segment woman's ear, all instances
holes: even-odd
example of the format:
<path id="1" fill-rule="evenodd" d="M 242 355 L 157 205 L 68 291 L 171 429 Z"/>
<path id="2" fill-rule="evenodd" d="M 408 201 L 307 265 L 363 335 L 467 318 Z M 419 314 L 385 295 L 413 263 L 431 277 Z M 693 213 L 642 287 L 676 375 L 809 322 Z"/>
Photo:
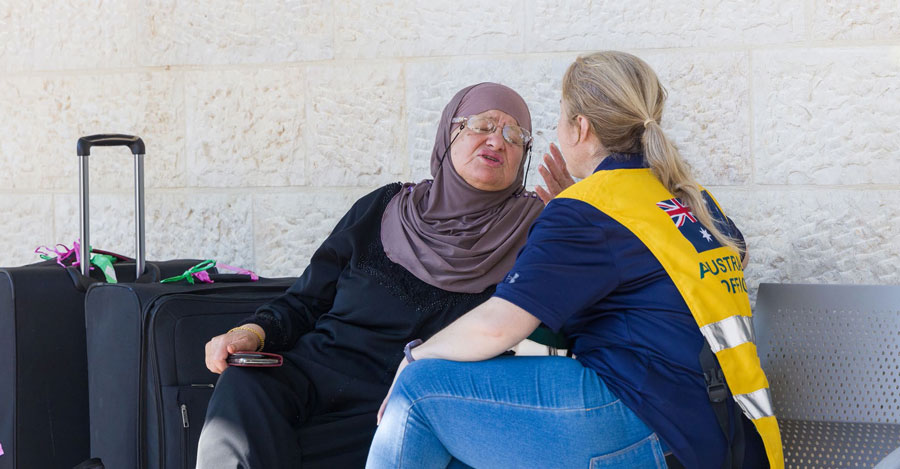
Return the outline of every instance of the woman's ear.
<path id="1" fill-rule="evenodd" d="M 581 143 L 585 142 L 589 139 L 590 133 L 590 123 L 587 118 L 579 114 L 576 118 L 576 127 L 578 131 L 578 137 L 576 143 Z"/>

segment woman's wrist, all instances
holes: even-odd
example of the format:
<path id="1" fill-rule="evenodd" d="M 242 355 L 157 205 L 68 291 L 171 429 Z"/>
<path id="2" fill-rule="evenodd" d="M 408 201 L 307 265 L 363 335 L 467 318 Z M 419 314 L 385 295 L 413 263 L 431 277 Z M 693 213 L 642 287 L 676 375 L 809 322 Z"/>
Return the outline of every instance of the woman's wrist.
<path id="1" fill-rule="evenodd" d="M 233 328 L 228 331 L 230 334 L 231 332 L 244 331 L 248 332 L 257 339 L 257 344 L 256 351 L 261 351 L 265 346 L 265 340 L 266 334 L 264 329 L 260 326 L 256 324 L 251 323 L 247 323 Z"/>

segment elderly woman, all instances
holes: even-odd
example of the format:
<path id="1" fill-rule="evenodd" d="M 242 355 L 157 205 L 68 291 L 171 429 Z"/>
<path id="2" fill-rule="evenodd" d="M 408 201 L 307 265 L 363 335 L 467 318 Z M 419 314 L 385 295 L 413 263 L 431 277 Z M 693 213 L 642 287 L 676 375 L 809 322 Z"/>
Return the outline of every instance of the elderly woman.
<path id="1" fill-rule="evenodd" d="M 491 298 L 428 340 L 409 344 L 368 458 L 369 468 L 445 468 L 453 458 L 476 468 L 519 467 L 663 468 L 668 451 L 687 468 L 783 467 L 779 433 L 766 383 L 753 342 L 749 301 L 744 287 L 741 257 L 745 254 L 741 234 L 708 192 L 696 183 L 679 153 L 660 128 L 665 92 L 652 69 L 636 56 L 619 52 L 601 52 L 577 58 L 564 75 L 557 137 L 569 171 L 581 180 L 558 194 L 537 219 L 513 268 Z M 541 322 L 571 338 L 577 360 L 560 357 L 493 357 L 529 335 Z"/>
<path id="2" fill-rule="evenodd" d="M 523 191 L 525 154 L 530 150 L 531 115 L 523 99 L 509 87 L 484 82 L 459 91 L 443 110 L 431 158 L 432 181 L 384 186 L 358 200 L 311 258 L 309 266 L 287 293 L 268 304 L 227 333 L 213 338 L 206 346 L 206 364 L 211 371 L 221 374 L 209 406 L 199 443 L 198 468 L 255 467 L 263 468 L 306 467 L 319 460 L 335 467 L 363 467 L 375 425 L 375 415 L 401 359 L 404 344 L 418 337 L 428 337 L 488 298 L 513 264 L 530 226 L 544 206 L 534 194 Z M 280 352 L 285 364 L 277 368 L 238 368 L 226 366 L 226 355 L 241 351 Z M 301 438 L 304 429 L 319 429 L 307 438 Z"/>

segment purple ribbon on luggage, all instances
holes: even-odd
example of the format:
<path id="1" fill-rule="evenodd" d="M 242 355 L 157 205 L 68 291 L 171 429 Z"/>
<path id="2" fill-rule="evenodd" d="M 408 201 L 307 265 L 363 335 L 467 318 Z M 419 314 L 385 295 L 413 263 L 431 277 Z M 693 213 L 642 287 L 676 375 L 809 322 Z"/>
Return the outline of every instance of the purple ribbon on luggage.
<path id="1" fill-rule="evenodd" d="M 34 252 L 39 255 L 44 260 L 50 260 L 55 258 L 58 265 L 62 267 L 66 267 L 62 262 L 73 254 L 73 250 L 62 244 L 58 244 L 52 248 L 45 246 L 40 246 L 36 248 Z M 58 248 L 62 246 L 62 250 Z"/>
<path id="2" fill-rule="evenodd" d="M 73 241 L 73 251 L 75 251 L 76 261 L 72 266 L 74 267 L 80 265 L 82 261 L 81 257 L 80 240 L 81 239 L 77 239 L 79 240 Z M 90 253 L 90 248 L 89 246 L 88 252 Z M 89 269 L 91 268 L 89 265 Z"/>
<path id="3" fill-rule="evenodd" d="M 40 246 L 36 248 L 34 252 L 40 255 L 41 259 L 47 260 L 56 259 L 56 263 L 61 267 L 66 268 L 64 261 L 70 258 L 74 253 L 75 259 L 71 266 L 76 267 L 81 264 L 80 240 L 73 241 L 73 248 L 69 248 L 64 244 L 57 244 L 52 248 L 45 246 Z M 93 270 L 95 266 L 99 267 L 103 273 L 108 283 L 117 283 L 115 272 L 112 266 L 121 256 L 116 255 L 102 251 L 95 253 L 91 250 L 92 253 L 90 263 L 93 265 L 89 268 Z"/>
<path id="4" fill-rule="evenodd" d="M 251 281 L 258 281 L 259 279 L 258 275 L 249 270 L 228 265 L 222 263 L 216 262 L 215 265 L 217 269 L 230 271 L 238 274 L 250 276 Z M 204 271 L 196 272 L 192 274 L 196 279 L 202 283 L 214 283 L 205 269 Z"/>
<path id="5" fill-rule="evenodd" d="M 74 247 L 70 250 L 66 245 L 59 243 L 52 248 L 45 246 L 40 246 L 36 248 L 34 252 L 40 255 L 41 258 L 45 260 L 56 259 L 57 264 L 64 268 L 67 266 L 62 263 L 74 254 L 76 257 L 76 261 L 71 265 L 74 267 L 80 265 L 80 245 L 78 241 L 73 242 Z M 50 254 L 56 254 L 54 256 Z"/>
<path id="6" fill-rule="evenodd" d="M 258 275 L 251 271 L 244 269 L 220 263 L 214 260 L 205 260 L 189 269 L 180 275 L 161 280 L 161 283 L 167 283 L 185 280 L 190 284 L 194 284 L 196 280 L 202 283 L 214 283 L 214 282 L 207 271 L 214 267 L 244 275 L 249 275 L 252 282 L 260 280 Z"/>

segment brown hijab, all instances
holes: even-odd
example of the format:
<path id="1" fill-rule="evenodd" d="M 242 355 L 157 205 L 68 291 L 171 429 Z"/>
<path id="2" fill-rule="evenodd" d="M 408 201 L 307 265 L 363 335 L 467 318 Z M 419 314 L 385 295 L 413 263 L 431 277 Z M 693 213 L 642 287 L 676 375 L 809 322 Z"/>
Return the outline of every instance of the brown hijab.
<path id="1" fill-rule="evenodd" d="M 516 180 L 503 191 L 482 191 L 471 186 L 455 171 L 448 150 L 451 142 L 452 118 L 469 116 L 491 110 L 499 110 L 515 118 L 519 126 L 531 130 L 531 115 L 524 100 L 512 89 L 496 83 L 483 83 L 460 90 L 447 105 L 442 114 L 431 158 L 431 173 L 434 180 L 425 180 L 418 184 L 407 183 L 389 203 L 382 218 L 381 237 L 386 255 L 394 262 L 403 266 L 421 280 L 436 287 L 453 292 L 478 293 L 490 286 L 500 282 L 513 265 L 519 249 L 524 245 L 530 225 L 543 209 L 543 203 L 532 193 L 524 191 L 523 182 L 527 152 L 523 153 Z"/>

